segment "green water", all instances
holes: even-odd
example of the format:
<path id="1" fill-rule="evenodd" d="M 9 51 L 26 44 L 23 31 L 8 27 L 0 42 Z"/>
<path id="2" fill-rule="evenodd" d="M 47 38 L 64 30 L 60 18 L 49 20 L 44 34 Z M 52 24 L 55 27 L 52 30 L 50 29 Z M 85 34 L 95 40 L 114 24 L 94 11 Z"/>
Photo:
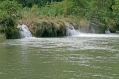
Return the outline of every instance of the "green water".
<path id="1" fill-rule="evenodd" d="M 85 36 L 85 34 L 83 38 L 83 36 L 70 37 L 54 38 L 34 38 L 24 39 L 6 40 L 5 42 L 1 43 L 0 44 L 0 79 L 119 79 L 119 35 L 117 36 L 111 36 L 105 35 L 99 36 Z"/>

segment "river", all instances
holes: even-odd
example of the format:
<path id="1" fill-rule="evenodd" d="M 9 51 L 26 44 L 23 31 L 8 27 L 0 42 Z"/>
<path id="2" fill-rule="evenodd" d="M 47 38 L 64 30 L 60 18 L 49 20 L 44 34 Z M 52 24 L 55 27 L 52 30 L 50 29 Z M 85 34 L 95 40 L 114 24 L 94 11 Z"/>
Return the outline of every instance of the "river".
<path id="1" fill-rule="evenodd" d="M 105 34 L 84 34 L 80 35 L 68 37 L 50 38 L 35 38 L 15 39 L 11 39 L 7 40 L 2 43 L 0 43 L 0 79 L 119 79 L 119 35 Z"/>

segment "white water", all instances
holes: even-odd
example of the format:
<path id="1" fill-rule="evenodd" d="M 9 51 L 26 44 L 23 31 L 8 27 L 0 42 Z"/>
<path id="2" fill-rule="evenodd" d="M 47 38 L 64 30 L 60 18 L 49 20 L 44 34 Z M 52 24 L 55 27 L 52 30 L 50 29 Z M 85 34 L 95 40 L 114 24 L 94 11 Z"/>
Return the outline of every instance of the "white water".
<path id="1" fill-rule="evenodd" d="M 108 38 L 113 37 L 119 37 L 119 34 L 109 33 L 111 34 L 97 34 L 85 33 L 80 33 L 79 35 L 75 35 L 72 37 L 97 37 L 106 38 L 110 37 Z"/>
<path id="2" fill-rule="evenodd" d="M 23 38 L 32 37 L 32 35 L 27 26 L 23 24 L 21 26 L 20 24 L 16 27 L 20 29 L 19 31 L 20 35 L 20 38 Z"/>

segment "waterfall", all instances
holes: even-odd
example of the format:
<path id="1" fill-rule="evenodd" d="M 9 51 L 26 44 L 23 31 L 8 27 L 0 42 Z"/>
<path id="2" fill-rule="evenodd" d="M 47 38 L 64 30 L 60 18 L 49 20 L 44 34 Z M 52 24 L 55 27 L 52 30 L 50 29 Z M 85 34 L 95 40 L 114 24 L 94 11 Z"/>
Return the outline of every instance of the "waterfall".
<path id="1" fill-rule="evenodd" d="M 66 34 L 68 36 L 70 36 L 79 35 L 79 32 L 75 30 L 73 26 L 70 24 L 66 22 L 64 22 L 67 28 L 65 29 L 67 29 Z"/>
<path id="2" fill-rule="evenodd" d="M 105 30 L 105 34 L 110 34 L 110 31 L 109 30 Z"/>
<path id="3" fill-rule="evenodd" d="M 95 28 L 94 30 L 93 26 L 89 26 L 89 32 L 91 33 L 95 33 Z"/>
<path id="4" fill-rule="evenodd" d="M 23 24 L 22 25 L 18 24 L 17 28 L 19 28 L 20 37 L 22 38 L 31 37 L 32 37 L 32 35 L 27 26 Z"/>

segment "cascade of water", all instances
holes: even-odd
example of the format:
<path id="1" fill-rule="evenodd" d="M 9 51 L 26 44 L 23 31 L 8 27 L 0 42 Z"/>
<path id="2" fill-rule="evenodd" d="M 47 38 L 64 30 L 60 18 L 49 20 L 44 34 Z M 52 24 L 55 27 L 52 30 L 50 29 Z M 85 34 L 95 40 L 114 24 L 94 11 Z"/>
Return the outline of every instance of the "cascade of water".
<path id="1" fill-rule="evenodd" d="M 19 31 L 20 35 L 21 38 L 32 37 L 32 35 L 27 26 L 23 24 L 21 26 L 20 24 L 16 27 L 20 29 Z"/>
<path id="2" fill-rule="evenodd" d="M 79 32 L 75 30 L 73 26 L 70 24 L 66 22 L 64 22 L 67 27 L 66 35 L 68 36 L 79 35 Z"/>
<path id="3" fill-rule="evenodd" d="M 89 26 L 89 29 L 90 33 L 95 33 L 95 28 L 94 30 L 93 26 Z"/>
<path id="4" fill-rule="evenodd" d="M 105 34 L 110 34 L 110 31 L 109 30 L 105 30 Z"/>

